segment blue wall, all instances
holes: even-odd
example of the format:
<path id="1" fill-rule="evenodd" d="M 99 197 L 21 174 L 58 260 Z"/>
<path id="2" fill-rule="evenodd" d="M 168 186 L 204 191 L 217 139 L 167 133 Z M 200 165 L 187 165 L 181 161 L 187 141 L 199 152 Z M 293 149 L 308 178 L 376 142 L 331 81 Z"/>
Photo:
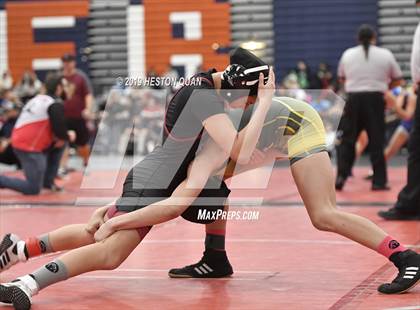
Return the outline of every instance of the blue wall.
<path id="1" fill-rule="evenodd" d="M 349 47 L 355 45 L 357 28 L 360 24 L 367 23 L 377 27 L 378 0 L 273 0 L 274 5 L 275 61 L 277 74 L 282 78 L 295 67 L 297 60 L 304 59 L 314 72 L 319 62 L 325 61 L 332 67 L 335 73 L 336 67 L 342 52 Z"/>

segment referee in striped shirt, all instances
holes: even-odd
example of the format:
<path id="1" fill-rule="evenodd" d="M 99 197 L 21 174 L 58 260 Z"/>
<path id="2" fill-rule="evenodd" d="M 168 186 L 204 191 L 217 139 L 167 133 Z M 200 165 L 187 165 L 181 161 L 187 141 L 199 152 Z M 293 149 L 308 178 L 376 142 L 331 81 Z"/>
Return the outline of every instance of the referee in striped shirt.
<path id="1" fill-rule="evenodd" d="M 414 84 L 417 90 L 417 103 L 412 130 L 410 134 L 410 138 L 408 147 L 409 151 L 407 175 L 407 185 L 399 192 L 398 199 L 394 207 L 386 211 L 379 211 L 378 215 L 387 220 L 420 220 L 420 21 L 414 35 L 411 58 L 411 73 Z M 416 1 L 418 13 L 420 13 L 420 0 Z"/>
<path id="2" fill-rule="evenodd" d="M 351 173 L 355 158 L 355 144 L 361 131 L 366 129 L 369 139 L 370 158 L 373 170 L 372 190 L 388 190 L 386 166 L 383 152 L 385 141 L 385 123 L 384 118 L 385 106 L 384 93 L 389 89 L 390 83 L 393 87 L 398 85 L 402 79 L 402 72 L 393 55 L 389 50 L 376 46 L 376 33 L 370 25 L 361 25 L 358 33 L 359 45 L 348 49 L 344 52 L 339 63 L 338 74 L 340 80 L 344 81 L 347 100 L 337 133 L 337 163 L 338 169 L 336 181 L 336 190 L 342 190 L 346 180 Z"/>

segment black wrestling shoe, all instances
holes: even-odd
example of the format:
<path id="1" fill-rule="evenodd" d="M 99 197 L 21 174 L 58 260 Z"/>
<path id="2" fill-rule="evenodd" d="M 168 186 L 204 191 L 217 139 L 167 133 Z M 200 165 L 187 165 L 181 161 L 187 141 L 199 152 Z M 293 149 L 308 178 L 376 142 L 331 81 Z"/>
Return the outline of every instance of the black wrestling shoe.
<path id="1" fill-rule="evenodd" d="M 55 193 L 63 192 L 64 191 L 63 187 L 58 186 L 58 185 L 54 183 L 52 184 L 47 186 L 47 185 L 43 187 L 43 188 L 52 192 Z"/>
<path id="2" fill-rule="evenodd" d="M 29 289 L 25 285 L 19 281 L 15 282 L 3 284 L 0 284 L 0 302 L 10 304 L 12 304 L 15 310 L 31 310 L 31 297 Z"/>
<path id="3" fill-rule="evenodd" d="M 396 278 L 390 283 L 383 284 L 378 287 L 378 292 L 385 294 L 398 294 L 403 293 L 414 287 L 420 280 L 420 255 L 415 252 L 411 250 L 407 250 L 403 252 L 398 252 L 391 255 L 390 259 L 394 264 L 398 268 L 399 272 Z"/>
<path id="4" fill-rule="evenodd" d="M 219 278 L 231 276 L 233 274 L 233 270 L 231 265 L 228 259 L 225 251 L 205 250 L 202 258 L 198 263 L 180 268 L 171 269 L 168 273 L 169 277 L 174 278 Z"/>
<path id="5" fill-rule="evenodd" d="M 373 172 L 371 172 L 362 179 L 369 181 L 373 180 Z"/>
<path id="6" fill-rule="evenodd" d="M 335 185 L 335 189 L 338 191 L 341 191 L 343 188 L 345 184 L 346 180 L 346 178 L 342 176 L 338 175 L 336 179 Z"/>
<path id="7" fill-rule="evenodd" d="M 389 185 L 388 184 L 380 185 L 372 184 L 371 190 L 374 191 L 389 191 L 391 189 Z"/>
<path id="8" fill-rule="evenodd" d="M 387 220 L 398 220 L 405 221 L 416 220 L 420 220 L 420 214 L 408 213 L 402 211 L 398 208 L 396 206 L 385 211 L 383 210 L 378 212 L 378 215 L 383 218 Z"/>

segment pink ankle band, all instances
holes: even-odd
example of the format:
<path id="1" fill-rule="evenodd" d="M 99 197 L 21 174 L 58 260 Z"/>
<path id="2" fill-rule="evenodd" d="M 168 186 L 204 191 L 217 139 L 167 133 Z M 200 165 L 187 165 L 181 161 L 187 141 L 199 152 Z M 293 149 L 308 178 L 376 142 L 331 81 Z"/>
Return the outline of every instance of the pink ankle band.
<path id="1" fill-rule="evenodd" d="M 389 258 L 393 253 L 405 251 L 407 249 L 397 241 L 390 236 L 387 236 L 380 244 L 378 247 L 377 252 L 386 257 Z"/>

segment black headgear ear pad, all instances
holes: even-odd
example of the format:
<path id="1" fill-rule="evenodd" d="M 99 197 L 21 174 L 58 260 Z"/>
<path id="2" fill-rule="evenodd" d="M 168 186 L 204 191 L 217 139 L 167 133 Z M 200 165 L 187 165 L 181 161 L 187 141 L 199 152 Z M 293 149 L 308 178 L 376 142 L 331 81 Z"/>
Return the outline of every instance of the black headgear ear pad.
<path id="1" fill-rule="evenodd" d="M 258 92 L 259 77 L 261 73 L 263 73 L 265 83 L 268 79 L 269 71 L 269 66 L 254 54 L 247 50 L 239 47 L 230 52 L 230 66 L 223 72 L 222 79 L 222 89 L 228 90 L 237 89 L 250 90 L 245 96 L 256 96 Z M 232 95 L 233 92 L 229 92 L 223 91 L 230 96 L 224 96 L 228 101 L 232 101 L 240 97 L 244 96 L 243 91 L 235 91 L 238 94 Z"/>
<path id="2" fill-rule="evenodd" d="M 247 78 L 247 85 L 251 90 L 253 92 L 257 93 L 258 87 L 258 81 L 260 73 L 263 73 L 265 82 L 266 80 L 267 82 L 269 73 L 269 68 L 268 64 L 251 52 L 243 48 L 239 47 L 230 52 L 230 64 L 239 64 L 247 69 L 244 72 Z"/>
<path id="3" fill-rule="evenodd" d="M 225 70 L 222 75 L 222 88 L 229 89 L 250 89 L 254 86 L 258 84 L 259 78 L 259 74 L 262 73 L 264 74 L 264 81 L 267 82 L 268 78 L 269 65 L 264 65 L 247 69 L 243 66 L 239 64 L 233 64 L 228 66 Z"/>
<path id="4" fill-rule="evenodd" d="M 225 70 L 222 75 L 222 88 L 227 89 L 241 89 L 246 88 L 247 77 L 245 73 L 246 69 L 244 66 L 237 64 L 233 64 L 228 66 Z"/>
<path id="5" fill-rule="evenodd" d="M 248 96 L 257 96 L 259 77 L 260 73 L 264 73 L 264 81 L 268 81 L 268 77 L 269 65 L 263 65 L 251 68 L 246 68 L 239 64 L 230 64 L 225 70 L 222 75 L 221 82 L 222 89 L 221 93 L 224 98 L 230 102 L 231 102 L 241 97 Z M 246 92 L 243 90 L 247 90 Z M 238 91 L 231 91 L 236 90 Z"/>

